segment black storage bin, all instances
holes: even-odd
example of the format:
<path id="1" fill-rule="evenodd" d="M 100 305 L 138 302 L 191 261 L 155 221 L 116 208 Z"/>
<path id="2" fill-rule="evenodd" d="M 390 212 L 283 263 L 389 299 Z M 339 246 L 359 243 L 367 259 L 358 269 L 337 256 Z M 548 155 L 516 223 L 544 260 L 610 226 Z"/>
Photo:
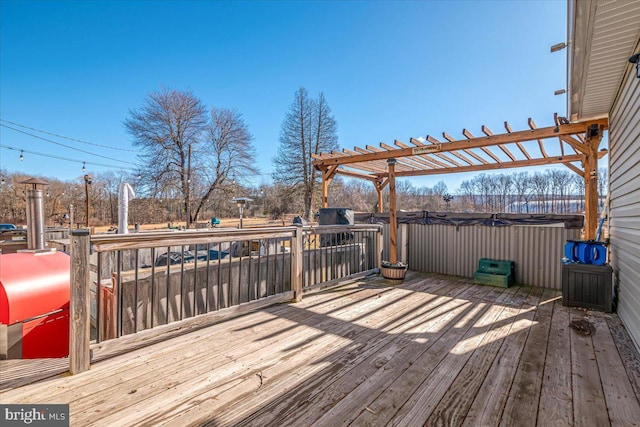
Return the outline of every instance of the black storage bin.
<path id="1" fill-rule="evenodd" d="M 609 265 L 604 265 L 600 266 L 576 263 L 578 264 L 563 264 L 562 273 L 562 287 L 563 305 L 571 307 L 579 307 L 593 309 L 608 312 L 612 312 L 613 308 L 612 269 Z"/>

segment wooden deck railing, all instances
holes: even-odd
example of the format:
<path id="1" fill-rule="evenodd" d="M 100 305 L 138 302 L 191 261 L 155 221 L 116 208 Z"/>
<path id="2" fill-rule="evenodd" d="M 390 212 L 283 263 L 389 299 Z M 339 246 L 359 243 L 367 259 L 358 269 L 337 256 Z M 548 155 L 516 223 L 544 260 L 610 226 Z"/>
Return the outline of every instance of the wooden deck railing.
<path id="1" fill-rule="evenodd" d="M 285 301 L 300 301 L 304 292 L 333 285 L 347 277 L 375 270 L 381 265 L 382 237 L 380 225 L 355 225 L 351 226 L 287 227 L 198 230 L 91 236 L 84 230 L 73 231 L 71 242 L 71 270 L 70 373 L 77 373 L 88 369 L 90 362 L 90 343 L 119 337 L 173 322 L 216 312 L 238 313 L 237 308 L 250 309 Z"/>

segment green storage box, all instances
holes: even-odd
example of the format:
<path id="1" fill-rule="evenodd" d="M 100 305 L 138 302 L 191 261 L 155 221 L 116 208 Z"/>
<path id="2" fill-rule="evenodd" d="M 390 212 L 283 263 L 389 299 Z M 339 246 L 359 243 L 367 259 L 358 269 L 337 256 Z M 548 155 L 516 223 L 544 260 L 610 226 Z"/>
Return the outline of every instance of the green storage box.
<path id="1" fill-rule="evenodd" d="M 498 260 L 485 258 L 481 258 L 479 261 L 478 272 L 483 273 L 505 275 L 515 275 L 515 265 L 514 261 L 508 260 Z"/>
<path id="2" fill-rule="evenodd" d="M 492 286 L 508 288 L 514 284 L 514 279 L 512 274 L 505 275 L 485 273 L 479 271 L 474 274 L 474 282 L 477 284 L 488 285 Z"/>

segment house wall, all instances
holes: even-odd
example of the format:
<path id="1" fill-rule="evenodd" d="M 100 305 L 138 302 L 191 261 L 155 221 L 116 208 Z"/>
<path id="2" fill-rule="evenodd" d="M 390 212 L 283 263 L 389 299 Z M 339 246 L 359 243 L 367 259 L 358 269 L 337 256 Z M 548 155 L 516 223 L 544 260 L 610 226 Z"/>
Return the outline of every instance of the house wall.
<path id="1" fill-rule="evenodd" d="M 618 289 L 618 313 L 638 348 L 640 348 L 640 80 L 636 76 L 635 66 L 629 65 L 609 117 L 609 168 L 610 174 L 609 183 L 610 205 L 610 261 L 614 271 L 616 285 Z M 636 52 L 640 49 L 637 45 Z"/>

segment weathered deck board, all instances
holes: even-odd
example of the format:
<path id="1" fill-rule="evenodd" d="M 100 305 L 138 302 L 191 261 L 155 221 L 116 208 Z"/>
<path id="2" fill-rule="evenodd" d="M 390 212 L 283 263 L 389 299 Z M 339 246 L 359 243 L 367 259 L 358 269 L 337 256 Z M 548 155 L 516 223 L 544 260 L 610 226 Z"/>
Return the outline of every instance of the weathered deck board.
<path id="1" fill-rule="evenodd" d="M 622 371 L 613 367 L 622 365 L 622 361 L 609 331 L 609 327 L 602 315 L 591 316 L 598 337 L 593 339 L 593 343 L 609 416 L 612 426 L 640 426 L 640 403 L 633 404 L 635 394 L 628 376 Z"/>
<path id="2" fill-rule="evenodd" d="M 390 287 L 383 279 L 369 277 L 335 289 L 305 296 L 301 303 L 272 306 L 223 322 L 200 326 L 194 330 L 167 328 L 174 331 L 172 339 L 158 342 L 158 333 L 151 332 L 104 344 L 105 353 L 118 355 L 95 363 L 91 370 L 75 376 L 60 376 L 0 393 L 2 403 L 70 403 L 71 425 L 215 425 L 318 425 L 501 425 L 633 425 L 640 420 L 640 404 L 637 393 L 640 359 L 616 316 L 564 308 L 556 293 L 537 288 L 517 287 L 506 289 L 478 286 L 465 279 L 436 275 L 411 273 L 403 285 Z M 595 326 L 596 334 L 582 337 L 567 326 L 571 318 L 586 316 Z"/>
<path id="3" fill-rule="evenodd" d="M 273 419 L 273 413 L 279 413 L 284 416 L 277 421 L 273 420 L 265 420 L 254 416 L 251 421 L 247 421 L 254 425 L 277 424 L 290 423 L 304 425 L 304 421 L 296 420 L 294 415 L 295 411 L 286 410 L 299 402 L 313 402 L 313 407 L 325 406 L 314 400 L 328 398 L 322 391 L 328 384 L 335 393 L 339 393 L 339 382 L 338 378 L 343 378 L 343 373 L 350 373 L 353 367 L 367 366 L 366 361 L 375 358 L 377 363 L 381 363 L 384 358 L 383 354 L 392 354 L 400 348 L 393 334 L 399 334 L 411 326 L 411 322 L 399 323 L 398 319 L 406 318 L 406 312 L 400 307 L 394 307 L 393 317 L 388 313 L 378 313 L 368 316 L 367 328 L 356 336 L 352 336 L 355 346 L 348 356 L 337 353 L 324 357 L 322 361 L 331 363 L 313 377 L 312 386 L 299 388 L 292 392 L 287 393 L 287 399 L 278 402 L 278 394 L 273 396 L 274 401 L 272 405 L 267 405 L 259 412 Z M 230 423 L 245 409 L 259 403 L 251 398 L 232 403 L 233 410 L 222 414 L 218 420 L 219 424 Z M 288 385 L 289 377 L 284 374 L 270 381 L 269 386 L 274 386 L 276 391 L 280 391 Z M 295 364 L 289 368 L 298 375 L 303 375 L 309 370 L 304 367 L 295 368 Z M 425 304 L 423 311 L 429 311 L 440 298 L 436 298 L 434 303 Z M 345 386 L 353 388 L 355 384 L 350 379 Z M 181 424 L 186 419 L 182 414 L 179 419 Z M 305 360 L 299 360 L 298 363 L 305 363 Z M 389 329 L 388 325 L 396 325 Z M 273 378 L 272 374 L 267 378 Z"/>
<path id="4" fill-rule="evenodd" d="M 482 385 L 478 391 L 462 425 L 474 426 L 481 425 L 499 425 L 505 404 L 509 396 L 509 391 L 517 370 L 518 363 L 531 327 L 535 313 L 534 309 L 537 305 L 542 294 L 542 289 L 535 289 L 528 291 L 520 306 L 522 308 L 515 320 L 509 335 L 505 339 Z M 513 305 L 519 299 L 515 298 L 510 301 Z"/>
<path id="5" fill-rule="evenodd" d="M 640 399 L 640 358 L 638 358 L 636 349 L 632 340 L 624 328 L 618 316 L 606 316 L 606 321 L 609 326 L 610 332 L 622 360 L 624 367 L 637 399 Z"/>
<path id="6" fill-rule="evenodd" d="M 542 427 L 551 426 L 562 427 L 573 424 L 573 408 L 571 384 L 571 357 L 569 333 L 569 308 L 562 306 L 560 297 L 553 302 L 553 311 L 542 384 L 538 414 L 538 420 L 537 425 Z"/>
<path id="7" fill-rule="evenodd" d="M 100 363 L 100 372 L 90 377 L 83 377 L 84 381 L 79 380 L 66 386 L 60 386 L 60 393 L 64 390 L 70 390 L 76 393 L 82 392 L 82 386 L 88 386 L 88 393 L 94 393 L 105 389 L 114 384 L 118 384 L 119 376 L 127 375 L 127 371 L 136 371 L 141 375 L 146 375 L 145 370 L 137 370 L 142 366 L 156 363 L 161 360 L 166 361 L 177 350 L 185 348 L 190 351 L 203 341 L 211 341 L 211 335 L 220 336 L 225 340 L 223 349 L 229 350 L 233 348 L 233 343 L 237 346 L 242 346 L 244 336 L 253 334 L 256 328 L 259 328 L 279 319 L 278 314 L 287 309 L 288 305 L 270 306 L 268 310 L 257 312 L 235 319 L 233 328 L 238 330 L 238 334 L 232 338 L 221 334 L 228 329 L 228 323 L 221 323 L 210 326 L 206 333 L 182 331 L 183 333 L 157 347 L 154 352 L 150 352 L 145 348 L 140 348 L 132 336 L 128 336 L 122 339 L 124 348 L 139 349 L 129 353 L 126 357 L 128 363 L 123 367 L 121 359 L 116 357 Z M 337 298 L 331 295 L 318 295 L 313 304 L 326 310 L 332 310 L 360 300 L 361 298 L 354 299 L 352 293 L 361 291 L 353 288 Z M 21 387 L 19 397 L 24 398 L 39 399 L 38 395 L 30 394 L 31 390 L 43 392 L 37 384 L 32 386 Z M 108 345 L 107 351 L 117 354 L 121 352 L 117 347 L 115 342 L 106 342 L 100 345 Z M 68 360 L 55 360 L 58 370 L 65 370 L 62 364 L 66 364 L 68 369 Z M 140 340 L 155 339 L 155 333 L 149 335 L 146 330 L 141 336 Z M 5 361 L 1 363 L 10 363 L 17 372 L 17 361 Z M 210 347 L 207 352 L 202 352 L 202 356 L 209 356 L 213 353 Z M 32 368 L 33 361 L 26 361 L 29 372 Z M 291 328 L 296 326 L 296 315 L 292 319 Z M 179 359 L 188 355 L 178 353 Z M 49 360 L 44 364 L 48 366 L 54 360 Z M 60 395 L 66 400 L 72 396 Z M 176 330 L 181 327 L 173 326 Z M 2 376 L 6 375 L 3 369 Z M 97 381 L 99 386 L 94 385 Z"/>
<path id="8" fill-rule="evenodd" d="M 416 358 L 428 349 L 433 349 L 432 344 L 441 342 L 442 337 L 450 333 L 453 324 L 460 321 L 472 311 L 471 305 L 464 299 L 464 295 L 476 290 L 469 288 L 459 294 L 456 298 L 449 301 L 436 301 L 437 305 L 430 307 L 429 313 L 401 337 L 394 340 L 377 354 L 373 354 L 364 362 L 353 368 L 327 389 L 322 388 L 316 392 L 315 397 L 306 408 L 299 410 L 300 417 L 293 416 L 281 421 L 288 425 L 307 425 L 315 421 L 318 425 L 334 425 L 346 423 L 352 417 L 356 417 L 360 411 L 377 392 L 386 389 L 396 378 L 398 372 L 415 363 Z"/>
<path id="9" fill-rule="evenodd" d="M 497 321 L 491 325 L 491 329 L 477 350 L 472 355 L 427 420 L 427 425 L 446 425 L 450 426 L 461 425 L 464 420 L 474 398 L 478 390 L 481 386 L 505 338 L 510 332 L 515 320 L 521 309 L 504 305 Z M 501 297 L 497 298 L 495 303 L 500 303 L 502 298 L 506 297 L 508 293 L 503 293 Z"/>
<path id="10" fill-rule="evenodd" d="M 295 368 L 316 361 L 318 367 L 327 362 L 322 360 L 336 348 L 343 347 L 358 336 L 341 337 L 353 330 L 353 322 L 366 310 L 373 311 L 382 322 L 396 311 L 402 312 L 403 297 L 398 298 L 398 293 L 373 298 L 363 299 L 358 306 L 352 306 L 347 312 L 333 311 L 333 317 L 320 318 L 324 315 L 302 320 L 302 324 L 314 325 L 314 328 L 305 328 L 305 334 L 287 335 L 286 340 L 287 345 L 283 348 L 281 343 L 279 351 L 273 346 L 260 348 L 257 356 L 254 349 L 248 349 L 243 356 L 238 357 L 234 355 L 233 362 L 216 368 L 215 380 L 219 384 L 210 384 L 211 376 L 206 374 L 207 369 L 197 369 L 195 375 L 183 376 L 179 385 L 161 393 L 166 395 L 164 399 L 156 399 L 161 408 L 165 400 L 172 403 L 171 410 L 164 414 L 163 421 L 169 421 L 174 417 L 182 418 L 173 425 L 184 425 L 188 416 L 195 408 L 191 398 L 195 390 L 198 390 L 198 401 L 213 400 L 216 407 L 221 408 L 238 397 L 258 388 L 266 392 L 267 388 L 263 387 L 265 379 L 269 382 L 278 376 L 283 369 L 288 373 L 295 372 L 298 378 L 303 378 L 303 372 Z M 105 419 L 106 422 L 127 422 L 130 417 L 152 416 L 159 411 L 154 405 L 148 405 L 144 409 L 132 408 L 132 411 L 122 410 L 115 417 Z M 363 328 L 360 332 L 374 332 L 369 338 L 374 343 L 378 330 Z M 327 329 L 332 333 L 322 333 Z"/>
<path id="11" fill-rule="evenodd" d="M 572 376 L 574 411 L 574 421 L 576 425 L 609 425 L 609 420 L 601 380 L 594 351 L 592 337 L 583 335 L 572 330 L 570 334 L 571 340 Z M 585 313 L 571 310 L 571 321 L 582 319 Z"/>
<path id="12" fill-rule="evenodd" d="M 538 412 L 538 406 L 547 350 L 547 346 L 553 308 L 553 303 L 547 303 L 538 305 L 529 334 L 523 350 L 517 370 L 502 417 L 501 425 L 506 426 L 520 425 L 524 426 L 528 425 L 535 426 Z M 551 290 L 544 290 L 541 299 L 542 303 L 551 299 L 556 293 Z"/>

